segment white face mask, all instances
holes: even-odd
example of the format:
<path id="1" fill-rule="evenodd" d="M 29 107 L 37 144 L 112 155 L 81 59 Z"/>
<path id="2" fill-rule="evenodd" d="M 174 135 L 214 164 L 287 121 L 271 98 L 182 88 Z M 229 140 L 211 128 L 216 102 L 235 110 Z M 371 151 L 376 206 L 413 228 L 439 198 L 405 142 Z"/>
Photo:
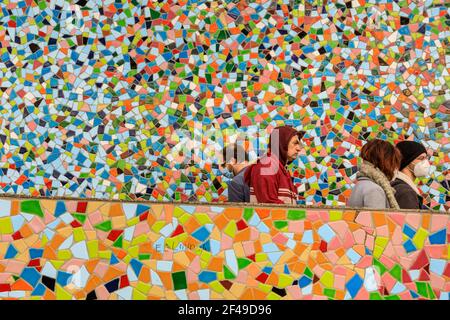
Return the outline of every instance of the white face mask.
<path id="1" fill-rule="evenodd" d="M 431 167 L 430 162 L 429 164 L 428 160 L 423 160 L 415 164 L 413 172 L 416 177 L 424 177 L 428 176 L 430 167 Z"/>

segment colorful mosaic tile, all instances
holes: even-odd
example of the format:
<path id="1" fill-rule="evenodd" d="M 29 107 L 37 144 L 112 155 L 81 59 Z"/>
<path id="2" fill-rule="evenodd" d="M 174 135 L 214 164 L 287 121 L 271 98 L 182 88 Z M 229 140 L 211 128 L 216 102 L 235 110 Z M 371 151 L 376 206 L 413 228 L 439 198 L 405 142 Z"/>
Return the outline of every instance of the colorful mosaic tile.
<path id="1" fill-rule="evenodd" d="M 384 299 L 388 300 L 431 299 L 449 300 L 450 284 L 450 216 L 446 214 L 336 210 L 310 209 L 298 210 L 276 207 L 237 207 L 222 205 L 196 205 L 55 200 L 3 199 L 0 204 L 0 299 L 152 299 L 193 300 L 204 299 L 263 300 L 330 299 L 337 300 Z"/>
<path id="2" fill-rule="evenodd" d="M 275 125 L 288 124 L 307 131 L 305 153 L 293 166 L 295 181 L 300 187 L 300 204 L 342 205 L 348 199 L 357 167 L 357 160 L 363 141 L 377 137 L 394 142 L 404 139 L 415 139 L 423 142 L 430 152 L 432 165 L 431 177 L 420 182 L 427 203 L 435 210 L 449 210 L 449 77 L 449 12 L 443 1 L 327 1 L 144 1 L 81 1 L 7 0 L 0 3 L 0 190 L 5 193 L 38 196 L 54 196 L 218 202 L 227 199 L 227 189 L 212 152 L 221 150 L 223 138 L 201 139 L 193 149 L 192 162 L 180 163 L 178 148 L 186 144 L 186 139 L 210 131 L 269 132 Z M 257 153 L 266 142 L 263 138 L 252 144 Z"/>

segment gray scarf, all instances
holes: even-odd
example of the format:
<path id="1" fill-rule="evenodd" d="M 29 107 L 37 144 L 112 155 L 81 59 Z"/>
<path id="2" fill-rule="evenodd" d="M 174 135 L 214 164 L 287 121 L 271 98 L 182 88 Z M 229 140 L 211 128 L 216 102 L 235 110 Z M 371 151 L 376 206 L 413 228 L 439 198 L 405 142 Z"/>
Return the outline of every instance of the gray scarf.
<path id="1" fill-rule="evenodd" d="M 381 170 L 377 168 L 370 162 L 364 160 L 356 177 L 366 177 L 370 179 L 380 186 L 384 191 L 387 197 L 390 207 L 396 209 L 400 209 L 395 197 L 395 189 L 392 188 L 390 182 Z"/>

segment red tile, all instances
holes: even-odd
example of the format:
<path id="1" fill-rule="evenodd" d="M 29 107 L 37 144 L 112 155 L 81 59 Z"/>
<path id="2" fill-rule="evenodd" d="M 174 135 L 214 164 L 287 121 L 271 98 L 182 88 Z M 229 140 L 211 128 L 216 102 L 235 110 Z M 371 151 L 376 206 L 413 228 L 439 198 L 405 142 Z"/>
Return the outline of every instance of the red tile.
<path id="1" fill-rule="evenodd" d="M 76 211 L 79 213 L 85 213 L 87 208 L 87 202 L 78 202 Z"/>
<path id="2" fill-rule="evenodd" d="M 123 230 L 112 230 L 109 234 L 107 238 L 112 241 L 115 241 L 123 232 Z"/>

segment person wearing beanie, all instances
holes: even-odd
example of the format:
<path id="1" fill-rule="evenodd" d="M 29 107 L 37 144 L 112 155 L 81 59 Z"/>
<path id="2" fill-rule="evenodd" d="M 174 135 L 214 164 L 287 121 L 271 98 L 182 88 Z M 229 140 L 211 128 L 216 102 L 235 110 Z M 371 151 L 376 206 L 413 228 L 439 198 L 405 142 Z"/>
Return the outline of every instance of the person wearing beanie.
<path id="1" fill-rule="evenodd" d="M 402 158 L 401 164 L 395 180 L 391 184 L 396 191 L 395 196 L 398 203 L 401 209 L 427 209 L 423 202 L 423 198 L 420 193 L 418 188 L 414 182 L 417 177 L 424 177 L 428 175 L 430 167 L 430 165 L 425 147 L 420 143 L 413 141 L 402 141 L 396 144 L 396 148 L 400 151 Z"/>
<path id="2" fill-rule="evenodd" d="M 356 208 L 369 208 L 384 209 L 388 208 L 399 209 L 399 206 L 394 195 L 395 191 L 390 184 L 394 177 L 396 171 L 399 167 L 401 159 L 400 153 L 393 145 L 386 141 L 378 139 L 375 139 L 368 142 L 362 147 L 361 152 L 362 163 L 357 174 L 357 181 L 348 201 L 348 206 Z"/>
<path id="3" fill-rule="evenodd" d="M 292 127 L 288 126 L 281 126 L 274 129 L 270 136 L 268 152 L 254 164 L 248 167 L 243 178 L 250 189 L 250 203 L 267 203 L 290 204 L 296 204 L 298 192 L 293 183 L 289 172 L 287 166 L 298 157 L 301 147 L 300 141 L 305 132 L 298 131 Z"/>

